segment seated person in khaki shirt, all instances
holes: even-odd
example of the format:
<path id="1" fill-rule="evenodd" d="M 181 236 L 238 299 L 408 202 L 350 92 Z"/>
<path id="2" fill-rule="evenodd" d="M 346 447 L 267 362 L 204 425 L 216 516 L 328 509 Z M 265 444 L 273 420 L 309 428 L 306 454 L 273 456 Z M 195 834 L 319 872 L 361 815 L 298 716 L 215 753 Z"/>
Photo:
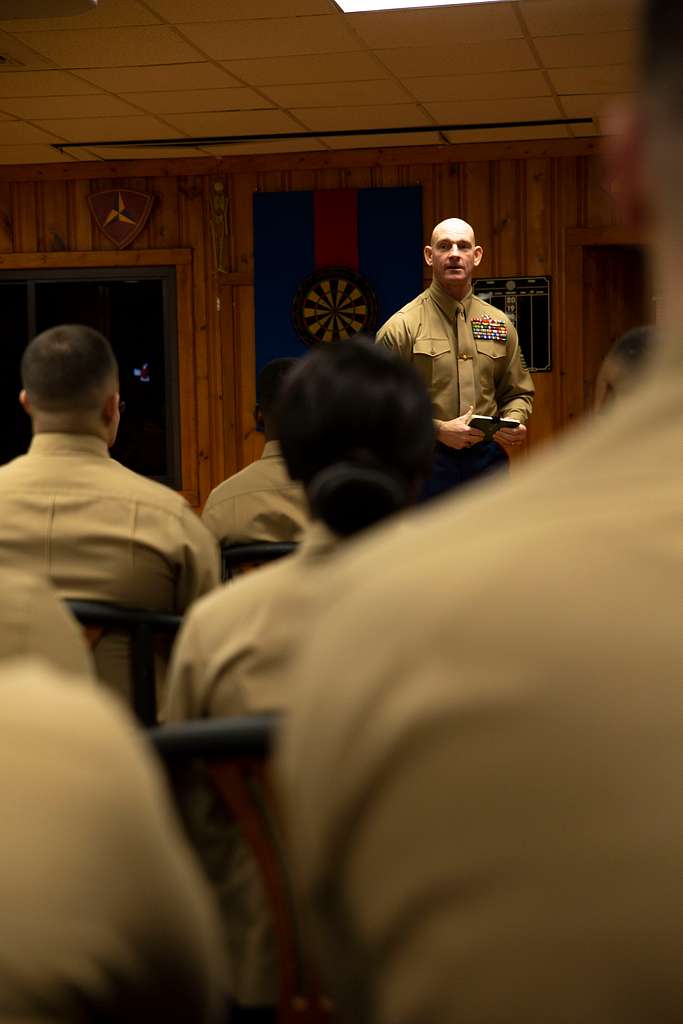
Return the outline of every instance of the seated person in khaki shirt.
<path id="1" fill-rule="evenodd" d="M 306 499 L 302 487 L 290 478 L 281 453 L 279 439 L 273 416 L 273 411 L 287 375 L 300 360 L 292 358 L 280 358 L 272 361 L 265 366 L 258 379 L 259 402 L 254 413 L 257 427 L 265 433 L 265 445 L 261 458 L 221 483 L 210 493 L 201 518 L 222 546 L 252 542 L 285 542 L 298 540 L 308 518 Z"/>
<path id="2" fill-rule="evenodd" d="M 416 371 L 393 354 L 369 342 L 360 341 L 322 347 L 305 358 L 290 376 L 277 410 L 283 452 L 292 477 L 303 482 L 313 520 L 297 553 L 211 594 L 193 606 L 178 638 L 169 673 L 167 721 L 289 708 L 293 695 L 287 666 L 308 637 L 308 587 L 318 567 L 327 568 L 335 546 L 345 547 L 349 537 L 414 501 L 430 468 L 434 438 L 429 397 Z M 273 1005 L 277 1000 L 276 975 L 268 915 L 253 862 L 231 828 L 228 832 L 219 810 L 202 804 L 202 794 L 194 790 L 192 801 L 187 800 L 191 828 L 222 898 L 233 993 L 241 1005 Z"/>
<path id="3" fill-rule="evenodd" d="M 13 568 L 0 568 L 0 660 L 30 655 L 41 658 L 57 669 L 95 681 L 95 672 L 92 657 L 81 628 L 56 594 L 48 579 Z"/>
<path id="4" fill-rule="evenodd" d="M 80 1024 L 97 1021 L 119 1024 L 216 1024 L 224 1020 L 224 983 L 218 918 L 209 892 L 176 822 L 158 769 L 129 719 L 110 697 L 32 659 L 4 662 L 0 671 L 0 812 L 2 839 L 0 846 L 0 948 L 0 1015 L 3 1021 L 27 1024 Z"/>
<path id="5" fill-rule="evenodd" d="M 219 581 L 219 557 L 216 543 L 182 496 L 129 470 L 110 458 L 108 450 L 115 440 L 120 418 L 117 363 L 108 341 L 96 331 L 78 324 L 53 328 L 36 337 L 25 350 L 21 367 L 23 389 L 19 399 L 32 420 L 34 437 L 28 453 L 0 467 L 0 563 L 22 567 L 49 576 L 61 597 L 111 602 L 144 609 L 182 613 L 195 598 L 213 588 Z M 128 645 L 122 636 L 104 636 L 94 650 L 97 672 L 113 689 L 128 694 Z"/>

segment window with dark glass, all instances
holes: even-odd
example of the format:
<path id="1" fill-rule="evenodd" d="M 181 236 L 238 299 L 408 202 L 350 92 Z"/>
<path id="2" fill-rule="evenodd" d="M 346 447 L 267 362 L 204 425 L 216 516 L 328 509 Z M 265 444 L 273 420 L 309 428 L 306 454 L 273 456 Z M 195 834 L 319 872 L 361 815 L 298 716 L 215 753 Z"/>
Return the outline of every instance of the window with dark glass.
<path id="1" fill-rule="evenodd" d="M 30 338 L 50 327 L 66 323 L 83 323 L 100 331 L 110 340 L 119 365 L 121 398 L 125 405 L 118 436 L 110 454 L 129 468 L 179 489 L 180 483 L 175 272 L 173 268 L 137 268 L 133 274 L 128 269 L 0 271 L 0 299 L 3 325 L 0 349 L 0 387 L 3 391 L 0 415 L 0 462 L 4 463 L 27 450 L 31 436 L 30 422 L 18 403 L 21 356 Z"/>

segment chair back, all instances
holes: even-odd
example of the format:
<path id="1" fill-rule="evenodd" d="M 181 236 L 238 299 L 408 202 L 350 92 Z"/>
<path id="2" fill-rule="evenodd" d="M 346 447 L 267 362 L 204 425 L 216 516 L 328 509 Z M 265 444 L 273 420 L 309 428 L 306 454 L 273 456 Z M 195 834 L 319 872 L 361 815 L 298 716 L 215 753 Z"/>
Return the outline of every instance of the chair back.
<path id="1" fill-rule="evenodd" d="M 99 628 L 106 632 L 123 632 L 129 635 L 129 659 L 133 709 L 141 724 L 146 727 L 156 725 L 157 718 L 156 679 L 154 641 L 159 636 L 174 638 L 182 622 L 182 617 L 174 614 L 130 608 L 105 602 L 66 599 L 65 603 L 79 623 L 86 628 Z"/>
<path id="2" fill-rule="evenodd" d="M 297 544 L 293 542 L 255 542 L 245 544 L 221 546 L 222 576 L 224 582 L 232 580 L 239 572 L 242 567 L 259 565 L 274 561 L 290 554 L 296 549 Z"/>
<path id="3" fill-rule="evenodd" d="M 278 951 L 280 993 L 277 1017 L 278 1024 L 335 1024 L 331 1004 L 320 992 L 315 973 L 306 961 L 292 895 L 275 802 L 269 779 L 268 765 L 279 716 L 262 714 L 235 718 L 202 720 L 161 726 L 149 731 L 148 735 L 170 774 L 197 759 L 202 762 L 219 797 L 236 823 L 259 868 L 270 908 Z"/>

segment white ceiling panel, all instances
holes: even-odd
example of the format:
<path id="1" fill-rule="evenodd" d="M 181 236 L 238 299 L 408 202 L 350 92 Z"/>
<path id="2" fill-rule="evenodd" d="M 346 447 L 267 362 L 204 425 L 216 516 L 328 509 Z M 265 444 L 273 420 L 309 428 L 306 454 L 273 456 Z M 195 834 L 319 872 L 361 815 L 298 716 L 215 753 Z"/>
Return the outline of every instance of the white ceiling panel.
<path id="1" fill-rule="evenodd" d="M 568 138 L 571 134 L 568 128 L 561 126 L 545 126 L 533 128 L 512 128 L 484 130 L 467 130 L 455 133 L 446 133 L 447 138 L 454 147 L 454 159 L 457 159 L 457 145 L 491 142 L 523 141 L 537 139 Z"/>
<path id="2" fill-rule="evenodd" d="M 205 155 L 218 156 L 236 156 L 252 154 L 258 154 L 320 151 L 326 148 L 322 143 L 316 140 L 282 140 L 259 141 L 207 147 L 205 149 Z"/>
<path id="3" fill-rule="evenodd" d="M 455 102 L 429 102 L 424 105 L 438 124 L 457 124 L 507 122 L 522 120 L 556 119 L 562 116 L 553 97 L 546 97 L 468 101 L 463 103 Z"/>
<path id="4" fill-rule="evenodd" d="M 519 97 L 529 97 L 549 95 L 550 89 L 542 72 L 537 70 L 505 72 L 471 75 L 460 75 L 403 79 L 405 84 L 416 98 L 421 101 L 450 100 L 454 102 Z"/>
<path id="5" fill-rule="evenodd" d="M 83 14 L 74 16 L 33 19 L 13 19 L 8 21 L 0 20 L 0 30 L 16 33 L 31 31 L 66 31 L 84 29 L 136 26 L 159 23 L 159 18 L 148 9 L 146 5 L 138 3 L 137 0 L 100 0 L 98 6 Z M 3 10 L 0 4 L 0 16 Z"/>
<path id="6" fill-rule="evenodd" d="M 495 40 L 489 43 L 476 43 L 463 48 L 456 54 L 453 48 L 445 45 L 430 47 L 411 47 L 376 51 L 378 57 L 396 76 L 403 78 L 444 76 L 481 73 L 483 68 L 492 73 L 537 68 L 537 62 L 526 40 L 515 39 L 507 41 Z"/>
<path id="7" fill-rule="evenodd" d="M 202 21 L 209 22 L 249 19 L 269 19 L 285 16 L 292 17 L 323 14 L 329 14 L 331 9 L 328 0 L 259 0 L 258 4 L 250 0 L 201 0 L 201 3 L 196 0 L 147 0 L 148 5 L 168 22 L 175 23 L 194 23 Z"/>
<path id="8" fill-rule="evenodd" d="M 164 63 L 176 63 L 203 60 L 202 55 L 170 28 L 160 25 L 153 26 L 113 29 L 98 29 L 63 31 L 20 32 L 18 38 L 44 56 L 61 66 L 74 68 L 128 66 L 132 64 L 146 65 Z"/>
<path id="9" fill-rule="evenodd" d="M 612 65 L 584 68 L 554 69 L 548 72 L 553 86 L 558 93 L 567 94 L 587 94 L 628 92 L 634 88 L 634 68 L 630 65 Z"/>
<path id="10" fill-rule="evenodd" d="M 399 133 L 390 136 L 382 135 L 347 136 L 342 138 L 336 138 L 325 140 L 330 148 L 341 150 L 348 149 L 371 148 L 383 149 L 399 147 L 408 147 L 424 145 L 439 145 L 444 143 L 439 133 L 419 133 L 421 134 Z"/>
<path id="11" fill-rule="evenodd" d="M 0 135 L 0 165 L 18 165 L 63 162 L 70 163 L 74 162 L 72 157 L 66 154 L 62 154 L 47 145 L 3 145 Z"/>
<path id="12" fill-rule="evenodd" d="M 129 117 L 85 118 L 75 118 L 35 121 L 38 125 L 58 135 L 64 140 L 70 142 L 129 140 L 176 137 L 182 134 L 151 116 L 140 115 Z"/>
<path id="13" fill-rule="evenodd" d="M 0 145 L 16 145 L 49 144 L 60 141 L 59 135 L 53 127 L 48 126 L 46 131 L 34 125 L 21 121 L 0 121 Z"/>
<path id="14" fill-rule="evenodd" d="M 347 108 L 348 107 L 295 109 L 291 112 L 310 129 L 318 131 L 389 128 L 428 125 L 430 120 L 417 105 L 407 103 L 382 106 Z"/>
<path id="15" fill-rule="evenodd" d="M 451 45 L 456 61 L 464 44 L 521 37 L 523 32 L 513 10 L 513 4 L 482 4 L 477 6 L 381 12 L 353 15 L 349 16 L 349 22 L 369 47 L 376 49 L 414 46 Z"/>
<path id="16" fill-rule="evenodd" d="M 273 86 L 263 87 L 264 91 L 277 105 L 288 108 L 316 106 L 323 107 L 335 107 L 341 103 L 350 106 L 405 103 L 408 98 L 404 89 L 395 81 L 390 78 L 376 81 L 346 82 L 309 85 Z"/>
<path id="17" fill-rule="evenodd" d="M 82 82 L 77 78 L 67 73 L 60 71 L 2 71 L 0 75 L 0 97 L 26 97 L 63 96 L 83 94 L 89 94 L 94 91 L 91 84 Z"/>
<path id="18" fill-rule="evenodd" d="M 361 45 L 341 20 L 332 14 L 314 17 L 285 18 L 182 25 L 182 34 L 210 57 L 222 60 L 233 60 L 249 58 L 350 51 L 361 49 Z"/>
<path id="19" fill-rule="evenodd" d="M 520 7 L 523 18 L 532 36 L 554 36 L 575 34 L 578 25 L 585 32 L 602 33 L 623 30 L 637 29 L 639 14 L 639 0 L 522 0 Z"/>
<path id="20" fill-rule="evenodd" d="M 550 68 L 575 67 L 579 61 L 583 67 L 607 65 L 633 63 L 638 43 L 636 34 L 631 32 L 615 32 L 594 35 L 586 34 L 569 36 L 540 38 L 536 39 L 536 45 L 545 67 Z"/>
<path id="21" fill-rule="evenodd" d="M 248 134 L 300 131 L 302 127 L 285 112 L 278 110 L 248 110 L 236 112 L 209 112 L 188 114 L 166 115 L 164 119 L 189 136 L 250 135 Z"/>
<path id="22" fill-rule="evenodd" d="M 173 91 L 188 89 L 206 89 L 221 88 L 241 83 L 220 67 L 208 62 L 201 63 L 184 63 L 143 67 L 130 67 L 78 70 L 78 77 L 103 89 L 123 94 L 132 92 Z"/>
<path id="23" fill-rule="evenodd" d="M 166 114 L 238 110 L 264 108 L 270 108 L 274 104 L 251 89 L 244 87 L 237 88 L 202 90 L 186 90 L 174 92 L 156 92 L 123 94 L 125 99 L 153 113 Z"/>
<path id="24" fill-rule="evenodd" d="M 31 120 L 54 118 L 130 116 L 138 115 L 139 111 L 118 97 L 104 94 L 94 95 L 10 99 L 0 99 L 0 107 L 16 117 Z"/>
<path id="25" fill-rule="evenodd" d="M 376 79 L 386 73 L 381 63 L 370 53 L 359 51 L 353 52 L 300 55 L 290 57 L 276 57 L 261 59 L 240 60 L 225 62 L 223 66 L 231 73 L 252 85 L 283 85 L 370 80 Z"/>

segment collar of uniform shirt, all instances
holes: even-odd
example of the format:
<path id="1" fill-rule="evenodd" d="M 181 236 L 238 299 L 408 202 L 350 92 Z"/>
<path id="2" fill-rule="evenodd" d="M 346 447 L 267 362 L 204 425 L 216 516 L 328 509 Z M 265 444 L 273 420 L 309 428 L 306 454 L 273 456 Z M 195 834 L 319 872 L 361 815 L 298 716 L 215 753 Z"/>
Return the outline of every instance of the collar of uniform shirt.
<path id="1" fill-rule="evenodd" d="M 465 319 L 469 319 L 470 308 L 473 297 L 473 291 L 471 287 L 461 302 L 451 297 L 437 282 L 433 280 L 430 286 L 429 290 L 432 297 L 435 302 L 448 318 L 453 321 L 461 309 Z"/>
<path id="2" fill-rule="evenodd" d="M 109 458 L 109 452 L 106 442 L 97 436 L 89 434 L 63 433 L 56 432 L 40 432 L 33 437 L 29 450 L 31 454 L 63 454 L 84 453 Z"/>

